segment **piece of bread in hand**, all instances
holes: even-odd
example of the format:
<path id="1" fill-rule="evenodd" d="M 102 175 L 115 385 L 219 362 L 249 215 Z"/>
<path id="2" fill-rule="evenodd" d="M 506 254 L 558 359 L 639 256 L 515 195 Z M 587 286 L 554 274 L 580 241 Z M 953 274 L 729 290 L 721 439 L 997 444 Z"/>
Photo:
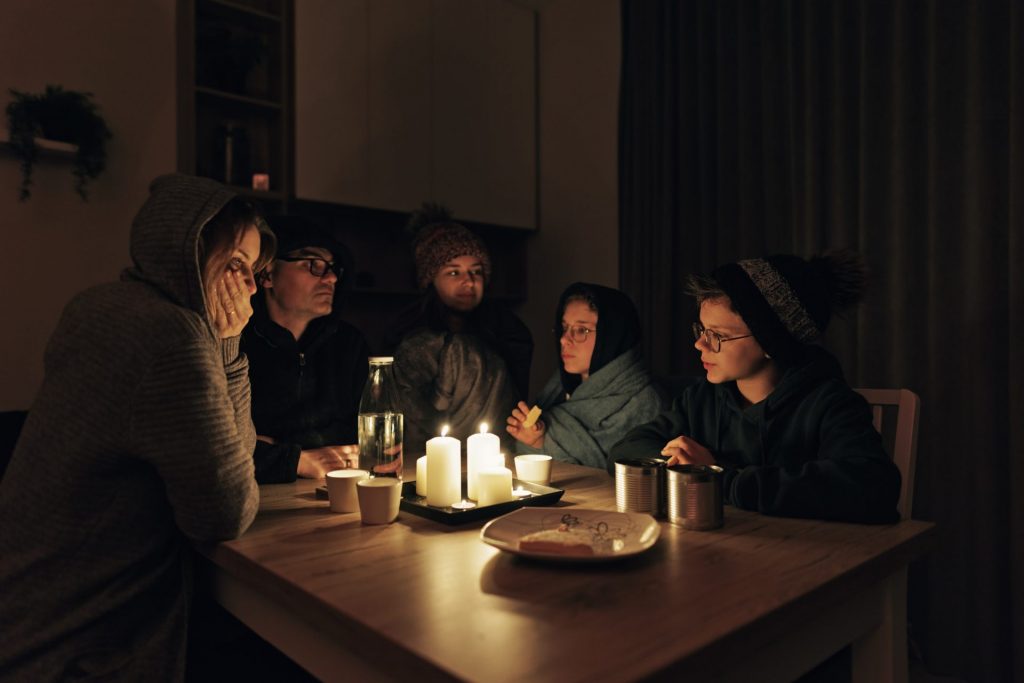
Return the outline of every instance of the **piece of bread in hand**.
<path id="1" fill-rule="evenodd" d="M 529 428 L 533 426 L 537 421 L 542 413 L 542 409 L 535 404 L 530 410 L 522 423 L 522 427 Z"/>

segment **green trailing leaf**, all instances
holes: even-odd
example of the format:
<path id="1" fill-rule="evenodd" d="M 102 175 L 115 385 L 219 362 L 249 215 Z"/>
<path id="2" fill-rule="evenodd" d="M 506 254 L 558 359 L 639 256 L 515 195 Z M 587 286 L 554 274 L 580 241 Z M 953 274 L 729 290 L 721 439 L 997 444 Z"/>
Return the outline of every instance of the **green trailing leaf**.
<path id="1" fill-rule="evenodd" d="M 90 93 L 65 90 L 60 86 L 47 85 L 44 94 L 26 93 L 11 89 L 12 100 L 6 108 L 7 121 L 11 148 L 20 161 L 22 173 L 20 197 L 23 201 L 30 197 L 33 167 L 39 154 L 34 138 L 39 137 L 78 145 L 72 172 L 76 178 L 76 190 L 83 200 L 87 200 L 86 185 L 105 169 L 106 157 L 106 143 L 112 136 Z"/>

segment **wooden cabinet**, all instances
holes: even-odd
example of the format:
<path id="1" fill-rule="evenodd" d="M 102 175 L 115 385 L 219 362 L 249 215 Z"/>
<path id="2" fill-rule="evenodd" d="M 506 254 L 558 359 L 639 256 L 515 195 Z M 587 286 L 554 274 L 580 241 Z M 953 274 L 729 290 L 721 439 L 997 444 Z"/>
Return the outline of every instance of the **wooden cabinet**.
<path id="1" fill-rule="evenodd" d="M 296 8 L 296 196 L 304 199 L 410 212 L 426 200 L 443 202 L 465 219 L 495 225 L 535 228 L 537 211 L 536 26 L 534 11 L 504 0 L 303 0 Z"/>
<path id="2" fill-rule="evenodd" d="M 292 0 L 182 0 L 179 4 L 179 169 L 185 172 L 217 179 L 262 202 L 278 207 L 292 192 L 291 96 L 292 68 Z"/>

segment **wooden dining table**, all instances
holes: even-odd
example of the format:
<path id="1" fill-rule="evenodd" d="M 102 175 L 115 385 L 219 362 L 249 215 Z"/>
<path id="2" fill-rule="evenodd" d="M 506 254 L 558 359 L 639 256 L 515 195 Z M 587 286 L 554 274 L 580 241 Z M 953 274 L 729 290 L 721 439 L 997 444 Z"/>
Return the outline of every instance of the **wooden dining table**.
<path id="1" fill-rule="evenodd" d="M 321 680 L 512 681 L 759 680 L 791 680 L 851 643 L 854 680 L 897 681 L 906 680 L 905 587 L 907 564 L 929 550 L 934 525 L 918 520 L 880 526 L 770 517 L 725 506 L 723 527 L 709 531 L 689 531 L 661 520 L 660 537 L 651 549 L 610 563 L 550 563 L 504 552 L 481 541 L 481 521 L 453 527 L 404 511 L 392 525 L 362 525 L 358 513 L 334 514 L 316 493 L 318 481 L 300 480 L 294 483 L 261 486 L 261 509 L 251 528 L 240 538 L 205 549 L 205 570 L 217 600 L 250 628 Z M 551 485 L 566 491 L 557 505 L 562 508 L 615 510 L 614 480 L 605 471 L 555 462 Z"/>

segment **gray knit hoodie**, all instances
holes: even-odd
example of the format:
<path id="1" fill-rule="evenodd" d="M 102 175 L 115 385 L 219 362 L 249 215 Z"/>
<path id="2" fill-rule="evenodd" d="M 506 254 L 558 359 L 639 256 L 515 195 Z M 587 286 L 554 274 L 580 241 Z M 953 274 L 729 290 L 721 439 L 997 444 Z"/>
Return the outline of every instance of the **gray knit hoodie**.
<path id="1" fill-rule="evenodd" d="M 91 288 L 69 302 L 45 352 L 45 376 L 0 489 L 0 680 L 175 680 L 183 678 L 186 624 L 191 587 L 191 543 L 238 537 L 252 522 L 259 503 L 252 462 L 255 434 L 251 423 L 246 358 L 238 354 L 238 339 L 219 341 L 207 317 L 198 256 L 198 238 L 203 225 L 233 197 L 225 187 L 211 181 L 173 174 L 156 179 L 130 233 L 133 265 L 118 282 Z"/>

